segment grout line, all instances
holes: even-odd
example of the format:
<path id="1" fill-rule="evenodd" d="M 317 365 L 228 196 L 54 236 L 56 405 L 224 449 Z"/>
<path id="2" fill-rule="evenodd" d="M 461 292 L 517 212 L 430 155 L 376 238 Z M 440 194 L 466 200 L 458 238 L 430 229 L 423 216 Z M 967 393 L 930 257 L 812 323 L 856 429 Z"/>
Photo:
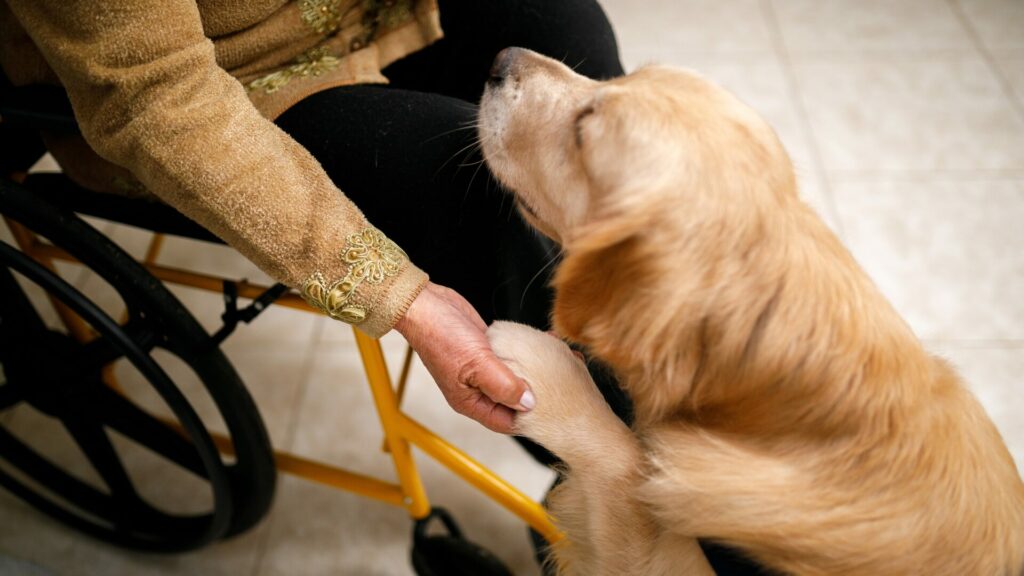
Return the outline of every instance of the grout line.
<path id="1" fill-rule="evenodd" d="M 936 352 L 940 352 L 944 350 L 1024 350 L 1024 340 L 1019 340 L 1011 339 L 1007 340 L 997 339 L 989 340 L 983 339 L 971 340 L 927 339 L 920 340 L 927 348 L 936 347 Z"/>
<path id="2" fill-rule="evenodd" d="M 820 190 L 825 202 L 825 207 L 839 237 L 845 238 L 844 228 L 834 196 L 829 178 L 824 166 L 817 139 L 810 121 L 797 77 L 788 51 L 783 40 L 782 31 L 775 12 L 770 0 L 760 0 L 761 12 L 769 28 L 773 47 L 780 61 L 790 95 L 791 103 L 795 106 L 803 134 L 806 139 Z"/>
<path id="3" fill-rule="evenodd" d="M 1024 104 L 1017 96 L 1011 83 L 998 64 L 992 54 L 985 45 L 976 29 L 965 13 L 957 0 L 947 0 L 951 9 L 970 38 L 975 48 L 989 67 L 991 71 L 996 78 L 1005 96 L 1020 118 L 1024 120 Z"/>
<path id="4" fill-rule="evenodd" d="M 299 371 L 300 376 L 299 385 L 290 413 L 282 445 L 273 448 L 287 451 L 291 450 L 296 436 L 300 413 L 306 396 L 315 363 L 316 354 L 322 339 L 325 324 L 321 317 L 316 317 L 309 344 L 306 348 L 307 352 L 306 357 Z M 251 576 L 258 576 L 262 571 L 264 561 L 269 549 L 270 540 L 275 522 L 274 508 L 272 508 L 263 521 L 265 533 L 259 540 L 255 561 L 251 572 Z M 277 487 L 280 488 L 280 480 Z"/>
<path id="5" fill-rule="evenodd" d="M 263 520 L 262 524 L 253 529 L 262 529 L 263 533 L 253 540 L 255 540 L 256 551 L 254 560 L 251 568 L 249 572 L 250 576 L 258 576 L 262 570 L 262 566 L 269 547 L 269 540 L 271 536 L 273 527 L 273 512 L 274 508 L 273 504 L 268 513 Z"/>
<path id="6" fill-rule="evenodd" d="M 923 182 L 1017 182 L 1024 179 L 1024 170 L 989 170 L 967 169 L 963 170 L 925 169 L 871 170 L 839 169 L 826 171 L 833 181 L 846 182 L 867 182 L 880 181 Z"/>
<path id="7" fill-rule="evenodd" d="M 869 59 L 881 57 L 888 59 L 911 60 L 926 60 L 931 61 L 937 58 L 970 58 L 974 60 L 977 56 L 972 46 L 963 48 L 909 48 L 887 47 L 838 49 L 840 48 L 822 49 L 802 49 L 790 50 L 789 54 L 798 58 L 814 60 L 823 59 Z"/>
<path id="8" fill-rule="evenodd" d="M 883 58 L 887 60 L 914 61 L 920 60 L 930 62 L 938 58 L 947 58 L 976 60 L 978 56 L 973 45 L 962 49 L 915 49 L 877 48 L 823 49 L 785 49 L 788 55 L 797 60 L 810 62 L 831 61 L 857 61 Z M 661 60 L 663 56 L 679 57 L 686 56 L 713 62 L 747 64 L 752 57 L 777 56 L 777 51 L 773 46 L 772 50 L 753 49 L 742 51 L 716 50 L 704 50 L 689 48 L 631 48 L 621 50 L 623 55 Z"/>

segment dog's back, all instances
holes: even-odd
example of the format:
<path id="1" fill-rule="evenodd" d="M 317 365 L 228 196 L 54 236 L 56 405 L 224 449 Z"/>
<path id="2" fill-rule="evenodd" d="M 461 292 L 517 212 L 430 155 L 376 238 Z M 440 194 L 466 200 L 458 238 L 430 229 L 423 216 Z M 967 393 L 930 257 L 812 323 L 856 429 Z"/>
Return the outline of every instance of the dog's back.
<path id="1" fill-rule="evenodd" d="M 942 363 L 936 361 L 935 404 L 891 423 L 900 440 L 887 442 L 870 433 L 861 437 L 816 439 L 801 435 L 765 443 L 680 424 L 665 424 L 650 433 L 651 459 L 657 471 L 643 487 L 643 498 L 662 525 L 676 532 L 717 538 L 746 550 L 766 565 L 794 574 L 896 574 L 1018 576 L 1024 568 L 1024 489 L 1010 455 L 979 404 Z"/>
<path id="2" fill-rule="evenodd" d="M 1017 576 L 1024 566 L 1024 484 L 999 434 L 979 403 L 945 362 L 928 354 L 909 328 L 819 219 L 798 206 L 789 221 L 793 227 L 780 235 L 788 246 L 767 246 L 764 255 L 747 254 L 748 278 L 736 276 L 732 284 L 753 308 L 739 302 L 720 303 L 713 308 L 730 311 L 704 326 L 702 368 L 678 410 L 652 426 L 647 434 L 658 471 L 646 485 L 644 497 L 661 521 L 681 533 L 721 539 L 747 550 L 767 565 L 798 574 L 925 574 Z M 777 285 L 761 303 L 744 281 L 759 282 L 775 273 Z"/>

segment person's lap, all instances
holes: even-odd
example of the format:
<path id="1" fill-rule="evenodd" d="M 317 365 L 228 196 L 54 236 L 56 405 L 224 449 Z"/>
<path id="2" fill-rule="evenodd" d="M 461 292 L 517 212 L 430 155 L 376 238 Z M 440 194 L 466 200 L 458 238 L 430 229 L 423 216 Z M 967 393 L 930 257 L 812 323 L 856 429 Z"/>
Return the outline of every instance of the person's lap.
<path id="1" fill-rule="evenodd" d="M 506 46 L 519 45 L 579 64 L 582 71 L 599 78 L 622 74 L 612 29 L 594 0 L 566 0 L 559 2 L 508 0 L 439 0 L 445 38 L 383 70 L 392 82 L 387 86 L 352 86 L 323 91 L 302 101 L 279 118 L 277 123 L 316 156 L 333 180 L 366 215 L 371 222 L 399 244 L 434 281 L 457 290 L 473 304 L 487 321 L 497 318 L 511 319 L 546 328 L 550 296 L 542 269 L 555 256 L 553 247 L 527 228 L 484 165 L 476 141 L 476 106 L 495 54 Z"/>

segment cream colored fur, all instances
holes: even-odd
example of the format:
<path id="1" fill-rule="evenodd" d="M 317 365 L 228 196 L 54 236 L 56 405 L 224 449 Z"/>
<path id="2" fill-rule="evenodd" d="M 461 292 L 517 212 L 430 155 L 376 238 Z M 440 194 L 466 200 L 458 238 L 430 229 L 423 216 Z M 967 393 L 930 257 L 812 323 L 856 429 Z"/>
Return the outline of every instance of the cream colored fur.
<path id="1" fill-rule="evenodd" d="M 558 62 L 524 51 L 516 55 L 505 82 L 488 87 L 481 106 L 480 129 L 485 156 L 493 171 L 516 195 L 525 218 L 564 246 L 565 256 L 554 278 L 556 331 L 612 365 L 636 405 L 636 424 L 629 430 L 607 408 L 582 365 L 558 339 L 525 327 L 499 322 L 488 332 L 494 348 L 534 389 L 538 407 L 518 418 L 519 431 L 551 449 L 568 464 L 568 479 L 552 498 L 552 513 L 569 538 L 555 553 L 564 575 L 710 574 L 694 538 L 726 541 L 781 573 L 816 575 L 964 575 L 1019 576 L 1024 570 L 1024 484 L 994 425 L 946 363 L 930 355 L 820 219 L 798 199 L 792 166 L 773 131 L 752 111 L 722 89 L 690 72 L 651 66 L 623 78 L 601 83 L 580 77 Z"/>

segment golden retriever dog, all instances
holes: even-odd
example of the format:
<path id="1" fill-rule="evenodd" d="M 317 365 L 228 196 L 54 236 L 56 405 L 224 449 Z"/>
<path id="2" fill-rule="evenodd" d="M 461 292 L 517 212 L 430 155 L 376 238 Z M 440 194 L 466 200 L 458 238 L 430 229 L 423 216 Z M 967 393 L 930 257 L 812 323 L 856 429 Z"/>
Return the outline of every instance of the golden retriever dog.
<path id="1" fill-rule="evenodd" d="M 521 49 L 508 49 L 497 57 L 480 109 L 479 130 L 486 161 L 535 228 L 561 243 L 565 253 L 553 279 L 555 331 L 611 365 L 634 402 L 636 421 L 630 430 L 612 414 L 582 364 L 558 338 L 523 326 L 497 323 L 488 333 L 495 352 L 534 388 L 537 408 L 517 417 L 517 428 L 564 459 L 568 479 L 552 494 L 550 511 L 568 538 L 555 549 L 556 563 L 564 575 L 711 574 L 695 538 L 724 542 L 779 573 L 817 575 L 952 575 L 1019 576 L 1024 568 L 1024 484 L 996 428 L 951 368 L 929 353 L 824 223 L 797 196 L 794 170 L 776 135 L 758 115 L 724 90 L 693 73 L 655 65 L 604 83 L 585 79 L 558 62 Z"/>

